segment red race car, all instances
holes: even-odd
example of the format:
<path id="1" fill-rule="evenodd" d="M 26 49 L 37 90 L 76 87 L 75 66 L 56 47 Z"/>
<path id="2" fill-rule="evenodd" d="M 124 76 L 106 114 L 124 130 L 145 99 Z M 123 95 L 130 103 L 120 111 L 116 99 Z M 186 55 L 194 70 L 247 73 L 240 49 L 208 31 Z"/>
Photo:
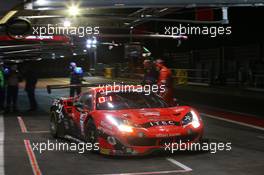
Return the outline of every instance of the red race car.
<path id="1" fill-rule="evenodd" d="M 105 87 L 91 87 L 79 96 L 74 98 L 62 98 L 54 100 L 51 110 L 50 127 L 51 132 L 54 137 L 69 137 L 80 140 L 87 143 L 97 144 L 100 153 L 110 155 L 141 155 L 150 153 L 155 150 L 164 149 L 166 144 L 171 143 L 191 143 L 198 142 L 202 139 L 204 126 L 198 112 L 194 109 L 188 106 L 180 106 L 168 104 L 159 96 L 154 93 L 147 94 L 143 91 L 134 90 L 132 91 L 126 89 L 122 91 L 117 91 L 118 86 L 107 86 Z"/>

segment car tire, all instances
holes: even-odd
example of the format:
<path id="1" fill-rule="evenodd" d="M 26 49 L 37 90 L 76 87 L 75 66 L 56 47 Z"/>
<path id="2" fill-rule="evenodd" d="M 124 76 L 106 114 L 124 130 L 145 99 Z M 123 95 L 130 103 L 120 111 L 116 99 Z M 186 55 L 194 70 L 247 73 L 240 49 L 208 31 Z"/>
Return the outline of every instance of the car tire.
<path id="1" fill-rule="evenodd" d="M 51 112 L 50 121 L 50 129 L 51 135 L 55 138 L 59 137 L 58 136 L 58 124 L 56 114 L 55 112 Z"/>
<path id="2" fill-rule="evenodd" d="M 92 118 L 89 118 L 87 122 L 87 126 L 86 137 L 87 138 L 86 141 L 93 144 L 97 143 L 98 139 L 98 131 Z"/>
<path id="3" fill-rule="evenodd" d="M 51 133 L 54 138 L 59 138 L 59 137 L 63 138 L 65 135 L 65 129 L 63 121 L 63 119 L 61 123 L 58 122 L 58 118 L 55 112 L 53 112 L 51 113 L 50 124 L 50 129 Z"/>

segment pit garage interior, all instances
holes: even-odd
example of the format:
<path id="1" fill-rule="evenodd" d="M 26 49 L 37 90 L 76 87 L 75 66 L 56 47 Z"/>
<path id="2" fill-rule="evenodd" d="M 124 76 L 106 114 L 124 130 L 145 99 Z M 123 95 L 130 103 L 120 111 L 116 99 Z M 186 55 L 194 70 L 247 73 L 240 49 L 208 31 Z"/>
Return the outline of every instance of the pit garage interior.
<path id="1" fill-rule="evenodd" d="M 11 175 L 15 174 L 26 175 L 58 175 L 67 174 L 85 175 L 89 174 L 122 175 L 171 174 L 206 174 L 227 175 L 231 174 L 252 175 L 262 175 L 264 171 L 264 114 L 263 110 L 264 98 L 264 36 L 263 32 L 264 0 L 115 0 L 83 0 L 77 1 L 55 0 L 1 0 L 0 5 L 0 57 L 3 67 L 3 75 L 13 67 L 17 67 L 20 77 L 17 104 L 17 110 L 11 111 L 3 110 L 0 116 L 0 175 Z M 180 104 L 189 105 L 195 108 L 200 114 L 204 124 L 204 138 L 213 143 L 231 143 L 231 150 L 219 150 L 215 152 L 205 151 L 177 151 L 173 153 L 167 151 L 157 152 L 143 156 L 109 156 L 87 151 L 81 154 L 77 151 L 53 150 L 47 150 L 41 153 L 33 147 L 35 143 L 45 143 L 72 142 L 72 140 L 54 139 L 50 133 L 50 108 L 54 99 L 60 97 L 69 97 L 69 89 L 57 89 L 48 94 L 47 85 L 66 85 L 70 83 L 70 75 L 69 64 L 74 62 L 84 70 L 83 76 L 84 84 L 93 84 L 122 82 L 141 85 L 144 72 L 143 61 L 147 59 L 152 60 L 163 59 L 168 68 L 172 71 L 173 85 L 173 95 Z M 29 68 L 38 79 L 35 92 L 38 105 L 36 110 L 29 111 L 29 102 L 25 87 L 25 72 Z M 51 27 L 80 27 L 78 32 L 52 34 L 47 31 Z M 176 27 L 185 27 L 182 34 Z M 1 93 L 6 94 L 8 81 L 3 86 L 6 91 Z M 194 31 L 188 33 L 188 28 L 195 27 Z M 207 29 L 204 33 L 196 28 Z M 83 86 L 82 93 L 87 89 Z M 24 32 L 27 27 L 31 29 Z M 17 19 L 18 25 L 14 24 Z"/>

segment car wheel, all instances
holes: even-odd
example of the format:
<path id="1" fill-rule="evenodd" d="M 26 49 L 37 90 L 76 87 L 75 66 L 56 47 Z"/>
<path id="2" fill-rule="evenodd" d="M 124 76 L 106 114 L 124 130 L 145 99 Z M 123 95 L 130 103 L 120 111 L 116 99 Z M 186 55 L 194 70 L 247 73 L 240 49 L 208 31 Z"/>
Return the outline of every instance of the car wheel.
<path id="1" fill-rule="evenodd" d="M 58 127 L 57 118 L 55 112 L 53 112 L 51 113 L 50 122 L 50 129 L 51 135 L 55 138 L 59 137 L 58 136 Z"/>
<path id="2" fill-rule="evenodd" d="M 89 118 L 87 122 L 87 132 L 86 136 L 87 138 L 87 142 L 94 144 L 97 143 L 98 139 L 98 132 L 96 127 L 92 118 Z"/>

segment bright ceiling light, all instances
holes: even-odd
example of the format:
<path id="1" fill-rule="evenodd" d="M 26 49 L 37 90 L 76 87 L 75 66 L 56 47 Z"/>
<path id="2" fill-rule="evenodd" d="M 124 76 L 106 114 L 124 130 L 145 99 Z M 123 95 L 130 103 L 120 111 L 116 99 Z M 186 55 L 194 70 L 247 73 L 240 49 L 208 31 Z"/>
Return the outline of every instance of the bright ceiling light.
<path id="1" fill-rule="evenodd" d="M 70 27 L 71 26 L 71 22 L 69 20 L 65 20 L 63 24 L 65 28 L 66 27 Z"/>
<path id="2" fill-rule="evenodd" d="M 69 15 L 74 16 L 76 16 L 80 14 L 80 10 L 78 6 L 74 5 L 73 5 L 71 6 L 70 6 L 68 10 L 69 14 Z"/>
<path id="3" fill-rule="evenodd" d="M 97 39 L 95 37 L 92 42 L 94 45 L 97 44 Z"/>
<path id="4" fill-rule="evenodd" d="M 98 42 L 96 38 L 94 36 L 93 39 L 87 39 L 86 42 L 86 47 L 89 48 L 96 48 L 96 46 Z"/>
<path id="5" fill-rule="evenodd" d="M 38 5 L 44 5 L 48 2 L 45 0 L 37 0 L 36 3 Z"/>
<path id="6" fill-rule="evenodd" d="M 92 44 L 92 40 L 90 39 L 88 39 L 87 42 L 87 44 Z"/>

